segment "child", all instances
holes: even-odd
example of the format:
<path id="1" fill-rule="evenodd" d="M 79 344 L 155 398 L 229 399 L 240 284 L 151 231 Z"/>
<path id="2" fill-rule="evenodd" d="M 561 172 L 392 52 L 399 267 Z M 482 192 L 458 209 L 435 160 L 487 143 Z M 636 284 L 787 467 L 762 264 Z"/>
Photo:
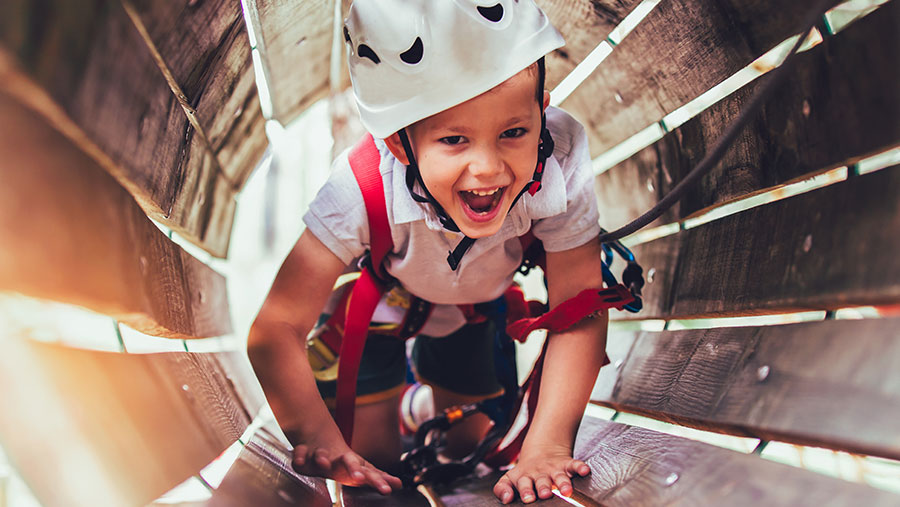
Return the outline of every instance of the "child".
<path id="1" fill-rule="evenodd" d="M 413 366 L 419 378 L 433 388 L 436 409 L 486 399 L 499 393 L 493 369 L 491 322 L 468 324 L 458 305 L 492 301 L 504 293 L 523 257 L 519 237 L 531 230 L 547 251 L 546 270 L 550 308 L 586 289 L 602 287 L 598 220 L 587 141 L 582 126 L 561 110 L 548 107 L 549 95 L 543 88 L 543 57 L 564 42 L 532 0 L 498 0 L 483 7 L 478 0 L 355 0 L 343 32 L 350 49 L 349 66 L 362 121 L 376 139 L 393 247 L 384 262 L 385 270 L 401 284 L 378 305 L 373 321 L 390 324 L 403 320 L 403 300 L 411 294 L 435 305 L 413 348 Z M 330 477 L 347 485 L 370 486 L 387 495 L 402 483 L 387 472 L 399 461 L 398 402 L 404 381 L 405 361 L 403 341 L 372 332 L 366 344 L 357 386 L 356 431 L 348 448 L 331 416 L 324 398 L 333 396 L 334 384 L 315 377 L 303 344 L 327 303 L 335 282 L 368 249 L 370 231 L 362 196 L 344 153 L 335 162 L 333 173 L 303 219 L 308 227 L 286 259 L 251 330 L 247 350 L 274 413 L 293 447 L 293 467 L 302 474 Z M 518 493 L 525 503 L 550 497 L 554 485 L 564 495 L 572 494 L 571 476 L 589 474 L 589 466 L 571 456 L 576 432 L 605 353 L 607 318 L 605 313 L 550 336 L 537 410 L 516 465 L 497 482 L 493 493 L 506 504 Z M 447 453 L 457 458 L 470 452 L 489 426 L 484 416 L 470 418 L 449 433 Z"/>

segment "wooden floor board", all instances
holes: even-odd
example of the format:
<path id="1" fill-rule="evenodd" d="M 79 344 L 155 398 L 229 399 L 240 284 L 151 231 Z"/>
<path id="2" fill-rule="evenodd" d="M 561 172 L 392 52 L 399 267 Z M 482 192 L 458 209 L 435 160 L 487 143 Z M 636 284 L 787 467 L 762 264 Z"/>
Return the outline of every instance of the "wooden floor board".
<path id="1" fill-rule="evenodd" d="M 708 505 L 751 506 L 766 505 L 805 506 L 894 506 L 900 499 L 898 495 L 828 477 L 804 470 L 768 461 L 755 455 L 739 453 L 707 444 L 636 427 L 585 417 L 576 444 L 576 456 L 586 461 L 593 470 L 589 477 L 575 479 L 575 488 L 603 506 Z"/>

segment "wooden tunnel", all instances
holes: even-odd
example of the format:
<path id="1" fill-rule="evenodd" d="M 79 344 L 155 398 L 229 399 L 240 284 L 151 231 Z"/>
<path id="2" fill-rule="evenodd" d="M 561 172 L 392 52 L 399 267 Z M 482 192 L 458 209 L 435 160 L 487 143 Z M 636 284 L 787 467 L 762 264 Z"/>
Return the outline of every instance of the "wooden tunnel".
<path id="1" fill-rule="evenodd" d="M 644 232 L 628 239 L 647 274 L 642 313 L 617 315 L 607 346 L 612 364 L 602 369 L 592 396 L 594 404 L 691 428 L 900 460 L 900 319 L 886 316 L 900 301 L 900 166 L 900 34 L 900 2 L 875 2 L 845 21 L 840 4 L 817 24 L 818 37 L 799 54 L 788 76 L 713 171 Z M 233 333 L 225 277 L 168 238 L 158 223 L 217 258 L 227 257 L 237 196 L 266 149 L 265 122 L 289 123 L 312 103 L 329 96 L 344 105 L 349 81 L 335 27 L 350 1 L 92 0 L 85 2 L 5 0 L 0 7 L 0 292 L 85 309 L 147 334 L 172 340 L 220 339 Z M 126 353 L 44 342 L 40 315 L 27 328 L 4 326 L 5 298 L 0 302 L 0 444 L 42 505 L 146 505 L 198 472 L 238 440 L 243 448 L 206 506 L 334 505 L 324 480 L 296 475 L 276 428 L 253 424 L 266 401 L 240 345 L 213 352 Z M 602 225 L 609 230 L 625 224 L 664 197 L 698 163 L 768 77 L 774 49 L 796 34 L 813 1 L 735 0 L 537 0 L 568 42 L 548 57 L 548 89 L 558 86 L 603 43 L 610 52 L 560 104 L 588 128 Z M 646 428 L 585 416 L 575 451 L 594 472 L 574 482 L 581 505 L 898 505 L 896 494 Z M 819 311 L 831 318 L 840 308 L 879 307 L 863 320 L 822 318 L 802 323 L 713 328 L 710 319 Z M 496 474 L 433 489 L 432 505 L 495 505 L 490 491 Z M 347 488 L 338 494 L 341 505 L 430 505 L 421 494 L 409 490 L 388 498 Z M 352 113 L 334 107 L 336 150 L 353 141 Z M 739 79 L 735 91 L 710 99 L 710 93 Z M 254 54 L 268 93 L 258 94 Z M 723 216 L 732 206 L 753 201 L 761 204 Z M 627 35 L 620 24 L 644 15 Z M 662 331 L 648 331 L 656 320 L 668 323 Z"/>

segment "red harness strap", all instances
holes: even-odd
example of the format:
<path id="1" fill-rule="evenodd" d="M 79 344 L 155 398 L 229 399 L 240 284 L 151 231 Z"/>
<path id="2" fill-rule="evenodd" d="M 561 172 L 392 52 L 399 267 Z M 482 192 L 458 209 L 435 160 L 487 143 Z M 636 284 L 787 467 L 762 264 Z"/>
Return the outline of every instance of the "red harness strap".
<path id="1" fill-rule="evenodd" d="M 538 317 L 531 318 L 527 317 L 512 321 L 507 327 L 507 334 L 517 341 L 524 342 L 530 332 L 540 329 L 556 332 L 565 330 L 586 317 L 598 311 L 614 308 L 621 310 L 634 300 L 634 296 L 621 283 L 613 287 L 602 290 L 590 289 L 584 290 L 576 296 L 559 304 L 552 310 Z M 543 364 L 549 341 L 544 342 L 542 350 L 521 390 L 513 411 L 513 417 L 520 412 L 522 405 L 526 404 L 527 414 L 526 422 L 514 439 L 501 448 L 502 441 L 485 456 L 484 463 L 495 468 L 506 466 L 516 460 L 536 411 L 539 395 Z M 508 309 L 512 311 L 509 315 L 509 321 L 517 317 L 519 313 L 534 311 L 540 303 L 525 300 L 521 289 L 514 286 L 505 295 Z M 610 363 L 608 357 L 604 356 L 603 366 Z"/>
<path id="2" fill-rule="evenodd" d="M 339 357 L 335 405 L 335 419 L 347 444 L 351 443 L 352 439 L 356 393 L 356 382 L 361 358 L 368 333 L 368 328 L 375 309 L 386 289 L 382 280 L 386 277 L 376 277 L 372 270 L 381 270 L 383 259 L 393 246 L 380 170 L 380 155 L 371 135 L 365 135 L 349 153 L 349 163 L 360 187 L 366 208 L 370 233 L 370 263 L 362 271 L 352 290 L 347 308 Z"/>
<path id="3" fill-rule="evenodd" d="M 360 187 L 366 208 L 370 233 L 370 259 L 352 288 L 348 288 L 335 313 L 339 318 L 344 311 L 343 333 L 333 333 L 332 350 L 340 339 L 335 418 L 345 440 L 349 446 L 352 439 L 358 370 L 374 310 L 387 289 L 383 282 L 388 276 L 377 276 L 372 270 L 383 270 L 383 259 L 393 248 L 380 169 L 380 155 L 371 135 L 367 135 L 349 152 L 349 162 Z M 514 339 L 523 342 L 530 332 L 539 329 L 554 331 L 565 330 L 590 314 L 611 308 L 621 309 L 634 300 L 632 294 L 620 284 L 605 290 L 589 289 L 560 304 L 551 311 L 538 317 L 544 310 L 542 303 L 525 300 L 522 291 L 516 286 L 511 287 L 505 295 L 509 310 L 507 332 Z M 544 354 L 547 346 L 546 342 L 542 351 L 522 389 L 514 411 L 518 413 L 523 402 L 527 402 L 528 422 L 512 442 L 502 448 L 495 448 L 484 461 L 493 466 L 502 466 L 516 459 L 537 405 Z M 475 314 L 473 305 L 459 305 L 469 321 L 479 321 L 485 318 Z M 523 251 L 527 251 L 535 240 L 531 232 L 522 239 Z M 543 265 L 542 255 L 538 255 L 534 264 Z"/>

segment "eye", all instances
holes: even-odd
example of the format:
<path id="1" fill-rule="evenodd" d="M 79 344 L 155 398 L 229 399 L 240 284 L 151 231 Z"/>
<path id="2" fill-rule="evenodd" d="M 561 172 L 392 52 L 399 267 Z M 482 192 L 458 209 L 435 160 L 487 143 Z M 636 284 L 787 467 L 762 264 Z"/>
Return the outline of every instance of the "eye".
<path id="1" fill-rule="evenodd" d="M 520 127 L 516 128 L 509 129 L 503 132 L 500 137 L 503 138 L 518 138 L 523 136 L 527 133 L 526 129 Z"/>
<path id="2" fill-rule="evenodd" d="M 400 54 L 401 60 L 408 64 L 418 64 L 422 59 L 424 51 L 422 40 L 417 37 L 411 47 L 406 51 Z"/>
<path id="3" fill-rule="evenodd" d="M 380 63 L 380 60 L 376 53 L 368 46 L 362 43 L 358 48 L 357 53 L 360 58 L 368 58 L 377 64 Z"/>
<path id="4" fill-rule="evenodd" d="M 451 146 L 460 144 L 463 140 L 462 136 L 457 135 L 455 136 L 449 136 L 439 139 L 439 142 L 446 144 Z"/>
<path id="5" fill-rule="evenodd" d="M 480 14 L 486 19 L 490 21 L 495 23 L 501 21 L 504 13 L 502 5 L 498 3 L 496 5 L 489 7 L 478 6 L 477 9 Z"/>

